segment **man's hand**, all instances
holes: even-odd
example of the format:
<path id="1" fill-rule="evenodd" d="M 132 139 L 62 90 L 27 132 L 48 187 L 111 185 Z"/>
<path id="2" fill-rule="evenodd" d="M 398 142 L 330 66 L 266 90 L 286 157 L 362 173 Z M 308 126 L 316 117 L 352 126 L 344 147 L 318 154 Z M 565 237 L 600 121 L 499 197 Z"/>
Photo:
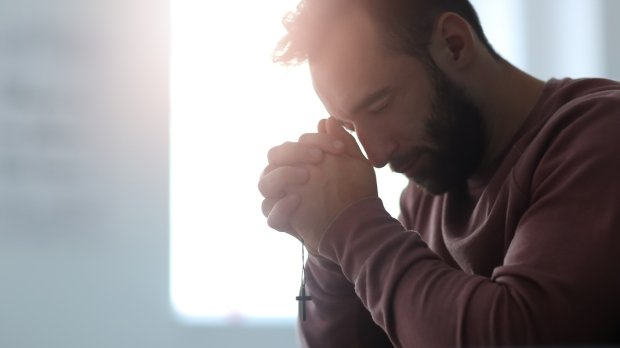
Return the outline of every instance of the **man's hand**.
<path id="1" fill-rule="evenodd" d="M 330 223 L 350 205 L 365 198 L 377 196 L 377 187 L 374 169 L 369 161 L 365 158 L 353 137 L 348 133 L 334 120 L 330 119 L 326 124 L 327 134 L 343 141 L 345 145 L 344 153 L 340 157 L 325 153 L 323 161 L 316 165 L 305 165 L 309 173 L 309 180 L 304 184 L 292 186 L 288 188 L 289 197 L 295 197 L 295 204 L 299 205 L 290 218 L 290 226 L 294 235 L 303 240 L 310 253 L 317 253 L 319 243 Z"/>
<path id="2" fill-rule="evenodd" d="M 261 174 L 258 186 L 260 191 L 264 198 L 262 205 L 262 212 L 268 219 L 268 225 L 277 230 L 285 232 L 295 233 L 289 223 L 289 217 L 299 204 L 299 194 L 289 194 L 290 188 L 307 182 L 310 177 L 308 170 L 304 165 L 316 165 L 324 159 L 326 153 L 338 155 L 344 150 L 344 143 L 327 133 L 326 120 L 320 120 L 318 127 L 318 133 L 305 134 L 300 137 L 298 142 L 288 142 L 271 149 L 268 154 L 268 165 Z"/>

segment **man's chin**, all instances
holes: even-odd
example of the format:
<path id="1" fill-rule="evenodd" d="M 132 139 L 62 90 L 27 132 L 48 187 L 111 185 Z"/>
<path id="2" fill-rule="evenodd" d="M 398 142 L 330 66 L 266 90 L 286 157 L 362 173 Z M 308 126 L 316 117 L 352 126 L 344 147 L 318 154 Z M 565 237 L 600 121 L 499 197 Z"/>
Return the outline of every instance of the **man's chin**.
<path id="1" fill-rule="evenodd" d="M 450 165 L 451 161 L 446 158 L 435 156 L 423 156 L 416 167 L 414 167 L 405 174 L 409 179 L 413 181 L 427 192 L 434 195 L 441 195 L 453 190 L 466 183 L 466 179 L 468 176 L 457 168 Z"/>
<path id="2" fill-rule="evenodd" d="M 434 194 L 439 194 L 443 193 L 441 190 L 442 185 L 434 179 L 436 176 L 430 174 L 426 167 L 420 166 L 413 166 L 406 170 L 402 171 L 401 173 L 406 176 L 409 180 L 414 182 L 417 186 L 422 188 L 429 193 Z"/>
<path id="3" fill-rule="evenodd" d="M 432 156 L 430 152 L 421 152 L 411 157 L 415 159 L 407 167 L 390 164 L 393 171 L 398 172 L 402 174 L 422 188 L 427 192 L 434 195 L 441 195 L 451 190 L 462 182 L 459 177 L 454 175 L 457 173 L 455 168 L 450 167 L 447 160 L 439 160 L 444 158 L 436 156 Z"/>
<path id="4" fill-rule="evenodd" d="M 455 180 L 450 180 L 450 178 L 445 178 L 438 175 L 428 176 L 416 175 L 413 173 L 407 173 L 406 176 L 425 191 L 433 195 L 441 195 L 446 193 L 453 189 L 456 185 L 457 187 Z"/>

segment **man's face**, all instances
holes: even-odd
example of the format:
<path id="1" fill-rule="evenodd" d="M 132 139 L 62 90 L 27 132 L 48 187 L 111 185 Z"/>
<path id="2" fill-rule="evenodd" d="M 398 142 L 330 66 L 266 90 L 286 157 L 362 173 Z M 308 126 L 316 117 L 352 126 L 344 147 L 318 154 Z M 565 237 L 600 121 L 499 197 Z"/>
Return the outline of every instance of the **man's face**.
<path id="1" fill-rule="evenodd" d="M 352 12 L 330 30 L 318 54 L 309 58 L 310 67 L 315 89 L 330 114 L 348 128 L 354 130 L 373 166 L 382 167 L 389 163 L 392 170 L 404 174 L 431 193 L 440 194 L 465 183 L 466 179 L 475 171 L 485 150 L 485 132 L 481 114 L 465 93 L 451 83 L 445 75 L 431 63 L 425 63 L 411 56 L 397 53 L 387 48 L 373 21 L 362 10 Z"/>

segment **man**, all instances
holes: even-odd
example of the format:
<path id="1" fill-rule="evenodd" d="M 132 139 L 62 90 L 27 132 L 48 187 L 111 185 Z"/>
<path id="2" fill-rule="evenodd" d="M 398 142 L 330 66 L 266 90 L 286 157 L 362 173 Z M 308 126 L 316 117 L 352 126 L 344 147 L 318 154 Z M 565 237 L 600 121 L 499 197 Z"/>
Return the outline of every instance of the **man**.
<path id="1" fill-rule="evenodd" d="M 311 297 L 306 320 L 300 321 L 303 344 L 312 347 L 422 347 L 620 344 L 620 83 L 599 79 L 539 81 L 505 62 L 488 44 L 472 6 L 465 0 L 304 0 L 285 22 L 289 33 L 281 42 L 275 59 L 286 64 L 308 61 L 314 86 L 331 117 L 319 123 L 319 132 L 273 148 L 258 187 L 265 198 L 262 208 L 270 226 L 302 240 L 311 254 L 306 265 L 307 292 Z M 401 219 L 395 220 L 386 212 L 378 198 L 373 168 L 387 165 L 411 179 L 401 196 Z M 363 155 L 354 139 L 342 126 L 354 131 L 368 158 Z"/>

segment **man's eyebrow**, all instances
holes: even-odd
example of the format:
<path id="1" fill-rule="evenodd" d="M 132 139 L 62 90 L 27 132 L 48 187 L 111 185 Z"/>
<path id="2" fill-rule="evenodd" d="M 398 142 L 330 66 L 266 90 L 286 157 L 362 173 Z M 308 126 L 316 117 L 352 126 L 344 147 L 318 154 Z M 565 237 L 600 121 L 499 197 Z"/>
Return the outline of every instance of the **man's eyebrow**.
<path id="1" fill-rule="evenodd" d="M 358 113 L 364 109 L 369 107 L 374 103 L 383 98 L 390 92 L 390 87 L 383 87 L 371 93 L 361 101 L 357 105 L 352 108 L 351 114 L 354 115 Z"/>

